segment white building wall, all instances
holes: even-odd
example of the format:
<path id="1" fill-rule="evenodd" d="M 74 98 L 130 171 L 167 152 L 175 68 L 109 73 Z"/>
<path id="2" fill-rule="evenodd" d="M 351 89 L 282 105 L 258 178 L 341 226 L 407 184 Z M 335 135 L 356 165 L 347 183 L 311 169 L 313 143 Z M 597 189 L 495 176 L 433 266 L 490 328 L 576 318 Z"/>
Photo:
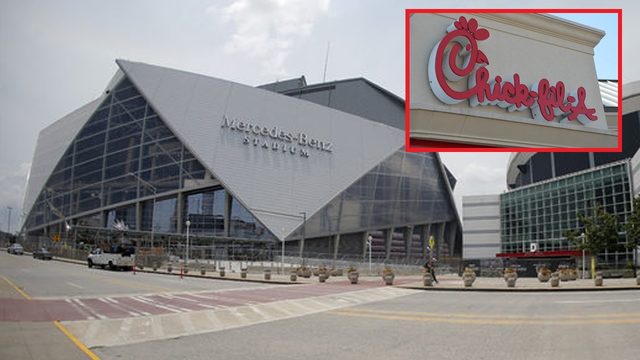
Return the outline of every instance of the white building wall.
<path id="1" fill-rule="evenodd" d="M 462 202 L 463 216 L 463 259 L 495 258 L 495 255 L 500 252 L 500 199 L 499 195 L 480 195 L 478 196 L 463 196 Z"/>

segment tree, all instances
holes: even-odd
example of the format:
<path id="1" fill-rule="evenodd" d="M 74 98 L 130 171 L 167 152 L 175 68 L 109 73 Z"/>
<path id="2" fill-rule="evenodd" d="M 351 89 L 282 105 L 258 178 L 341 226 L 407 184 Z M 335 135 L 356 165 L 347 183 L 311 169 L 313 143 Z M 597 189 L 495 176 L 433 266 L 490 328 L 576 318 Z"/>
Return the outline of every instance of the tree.
<path id="1" fill-rule="evenodd" d="M 596 266 L 595 257 L 598 253 L 608 250 L 615 251 L 618 247 L 618 226 L 617 218 L 613 215 L 606 212 L 602 206 L 598 205 L 594 207 L 589 215 L 578 214 L 578 219 L 582 227 L 584 235 L 584 240 L 577 230 L 571 230 L 564 233 L 569 241 L 573 242 L 579 250 L 584 250 L 591 255 L 591 272 L 593 277 L 594 275 Z"/>
<path id="2" fill-rule="evenodd" d="M 634 276 L 637 276 L 636 270 L 637 256 L 638 239 L 640 238 L 640 196 L 633 199 L 633 211 L 628 215 L 626 225 L 625 223 L 625 228 L 627 235 L 627 249 L 635 251 L 633 256 L 634 262 L 633 266 L 634 272 Z"/>

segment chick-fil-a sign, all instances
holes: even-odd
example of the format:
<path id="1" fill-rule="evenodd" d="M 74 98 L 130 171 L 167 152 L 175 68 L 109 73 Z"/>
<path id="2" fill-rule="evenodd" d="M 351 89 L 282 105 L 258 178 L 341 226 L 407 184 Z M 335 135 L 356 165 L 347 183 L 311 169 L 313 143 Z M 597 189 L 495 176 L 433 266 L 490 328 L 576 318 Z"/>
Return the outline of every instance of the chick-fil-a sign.
<path id="1" fill-rule="evenodd" d="M 568 93 L 562 80 L 551 86 L 549 80 L 543 78 L 536 84 L 529 86 L 522 84 L 519 73 L 512 74 L 512 80 L 503 79 L 500 75 L 492 79 L 486 67 L 489 63 L 489 58 L 478 48 L 478 42 L 488 39 L 490 35 L 488 30 L 479 27 L 476 19 L 460 16 L 458 20 L 453 22 L 447 29 L 447 34 L 434 47 L 429 57 L 428 72 L 430 87 L 437 98 L 447 104 L 455 104 L 468 99 L 471 106 L 484 105 L 495 105 L 510 111 L 523 111 L 530 108 L 533 119 L 542 119 L 553 122 L 558 116 L 561 122 L 577 120 L 584 125 L 597 119 L 596 110 L 585 105 L 586 93 L 585 87 L 580 87 L 574 92 Z M 468 77 L 467 90 L 458 90 L 451 87 L 449 82 L 456 82 Z"/>

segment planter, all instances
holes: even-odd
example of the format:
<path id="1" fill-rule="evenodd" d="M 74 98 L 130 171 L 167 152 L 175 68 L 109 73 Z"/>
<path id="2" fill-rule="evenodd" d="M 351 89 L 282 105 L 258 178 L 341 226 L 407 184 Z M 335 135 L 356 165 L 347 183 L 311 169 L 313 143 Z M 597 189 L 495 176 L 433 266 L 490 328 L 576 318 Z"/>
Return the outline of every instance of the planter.
<path id="1" fill-rule="evenodd" d="M 562 270 L 561 270 L 559 275 L 560 279 L 560 281 L 569 281 L 570 277 L 569 271 L 565 269 L 564 269 Z"/>
<path id="2" fill-rule="evenodd" d="M 382 276 L 386 286 L 387 285 L 388 286 L 393 285 L 393 281 L 395 277 L 395 275 L 393 274 L 387 274 Z"/>
<path id="3" fill-rule="evenodd" d="M 154 272 L 156 272 L 158 268 L 159 267 L 157 263 L 153 263 L 153 264 L 152 268 Z"/>
<path id="4" fill-rule="evenodd" d="M 188 274 L 189 270 L 189 268 L 188 267 L 184 267 L 184 274 Z"/>
<path id="5" fill-rule="evenodd" d="M 433 278 L 430 273 L 427 273 L 423 275 L 423 282 L 425 287 L 429 287 L 433 286 Z"/>
<path id="6" fill-rule="evenodd" d="M 225 277 L 226 272 L 225 271 L 225 266 L 224 268 L 223 266 L 219 268 L 219 273 L 220 277 Z"/>
<path id="7" fill-rule="evenodd" d="M 170 262 L 169 265 L 167 266 L 167 270 L 170 274 L 172 272 L 173 268 L 172 264 Z"/>
<path id="8" fill-rule="evenodd" d="M 357 272 L 351 272 L 347 275 L 351 284 L 357 284 L 358 282 L 359 273 Z"/>
<path id="9" fill-rule="evenodd" d="M 516 282 L 517 278 L 518 277 L 509 277 L 506 281 L 508 287 L 512 288 L 515 287 Z"/>
<path id="10" fill-rule="evenodd" d="M 310 278 L 312 273 L 310 269 L 306 267 L 301 267 L 297 269 L 296 274 L 297 276 L 305 278 Z"/>
<path id="11" fill-rule="evenodd" d="M 331 276 L 343 276 L 343 270 L 341 269 L 335 269 L 331 271 Z"/>
<path id="12" fill-rule="evenodd" d="M 559 285 L 560 279 L 559 274 L 555 273 L 554 272 L 551 276 L 550 283 L 551 283 L 551 287 L 558 287 Z"/>
<path id="13" fill-rule="evenodd" d="M 297 281 L 297 274 L 294 272 L 293 271 L 290 275 L 290 281 L 293 282 Z"/>
<path id="14" fill-rule="evenodd" d="M 603 274 L 601 271 L 597 271 L 595 276 L 594 281 L 595 286 L 603 286 Z"/>
<path id="15" fill-rule="evenodd" d="M 320 269 L 316 268 L 314 269 L 313 270 L 313 275 L 315 276 L 319 276 L 319 270 Z"/>
<path id="16" fill-rule="evenodd" d="M 319 282 L 324 283 L 328 277 L 328 274 L 326 273 L 320 273 L 319 276 Z"/>
<path id="17" fill-rule="evenodd" d="M 264 272 L 264 280 L 271 280 L 271 270 L 269 269 L 265 269 Z"/>
<path id="18" fill-rule="evenodd" d="M 538 275 L 538 280 L 541 282 L 548 282 L 550 279 L 552 274 L 548 273 L 539 272 Z"/>
<path id="19" fill-rule="evenodd" d="M 465 269 L 462 275 L 462 279 L 465 287 L 471 287 L 474 282 L 476 278 L 476 275 L 474 271 L 469 268 L 465 268 Z"/>
<path id="20" fill-rule="evenodd" d="M 474 281 L 475 281 L 475 277 L 467 276 L 463 276 L 463 282 L 465 287 L 471 287 Z"/>
<path id="21" fill-rule="evenodd" d="M 201 267 L 200 271 L 201 275 L 205 276 L 204 275 L 206 274 L 206 270 L 204 266 L 202 267 Z"/>
<path id="22" fill-rule="evenodd" d="M 577 280 L 577 275 L 578 277 L 577 270 L 575 269 L 570 269 L 569 274 L 569 280 L 573 281 Z"/>
<path id="23" fill-rule="evenodd" d="M 246 279 L 247 277 L 248 269 L 246 268 L 241 268 L 241 272 L 240 274 L 242 279 Z"/>

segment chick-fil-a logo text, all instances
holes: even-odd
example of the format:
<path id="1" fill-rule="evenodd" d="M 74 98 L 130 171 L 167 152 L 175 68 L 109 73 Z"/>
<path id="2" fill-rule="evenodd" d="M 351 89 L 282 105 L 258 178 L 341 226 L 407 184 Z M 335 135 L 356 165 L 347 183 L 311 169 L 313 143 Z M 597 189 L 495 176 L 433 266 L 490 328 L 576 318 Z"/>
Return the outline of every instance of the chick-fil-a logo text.
<path id="1" fill-rule="evenodd" d="M 554 85 L 544 78 L 530 87 L 522 83 L 519 74 L 515 73 L 511 82 L 497 75 L 492 79 L 486 67 L 489 63 L 489 58 L 478 48 L 478 42 L 488 39 L 490 35 L 488 30 L 479 27 L 476 19 L 460 16 L 458 20 L 453 22 L 447 29 L 447 34 L 434 47 L 429 57 L 428 72 L 430 87 L 437 98 L 447 104 L 455 104 L 468 99 L 471 106 L 484 105 L 495 105 L 510 111 L 523 111 L 530 108 L 533 119 L 542 119 L 553 122 L 559 116 L 561 122 L 577 120 L 584 124 L 598 119 L 593 108 L 588 108 L 585 104 L 586 90 L 580 86 L 575 92 L 567 93 L 564 83 L 560 80 Z M 456 82 L 468 77 L 468 85 L 466 90 L 456 90 L 450 86 L 448 82 Z"/>

